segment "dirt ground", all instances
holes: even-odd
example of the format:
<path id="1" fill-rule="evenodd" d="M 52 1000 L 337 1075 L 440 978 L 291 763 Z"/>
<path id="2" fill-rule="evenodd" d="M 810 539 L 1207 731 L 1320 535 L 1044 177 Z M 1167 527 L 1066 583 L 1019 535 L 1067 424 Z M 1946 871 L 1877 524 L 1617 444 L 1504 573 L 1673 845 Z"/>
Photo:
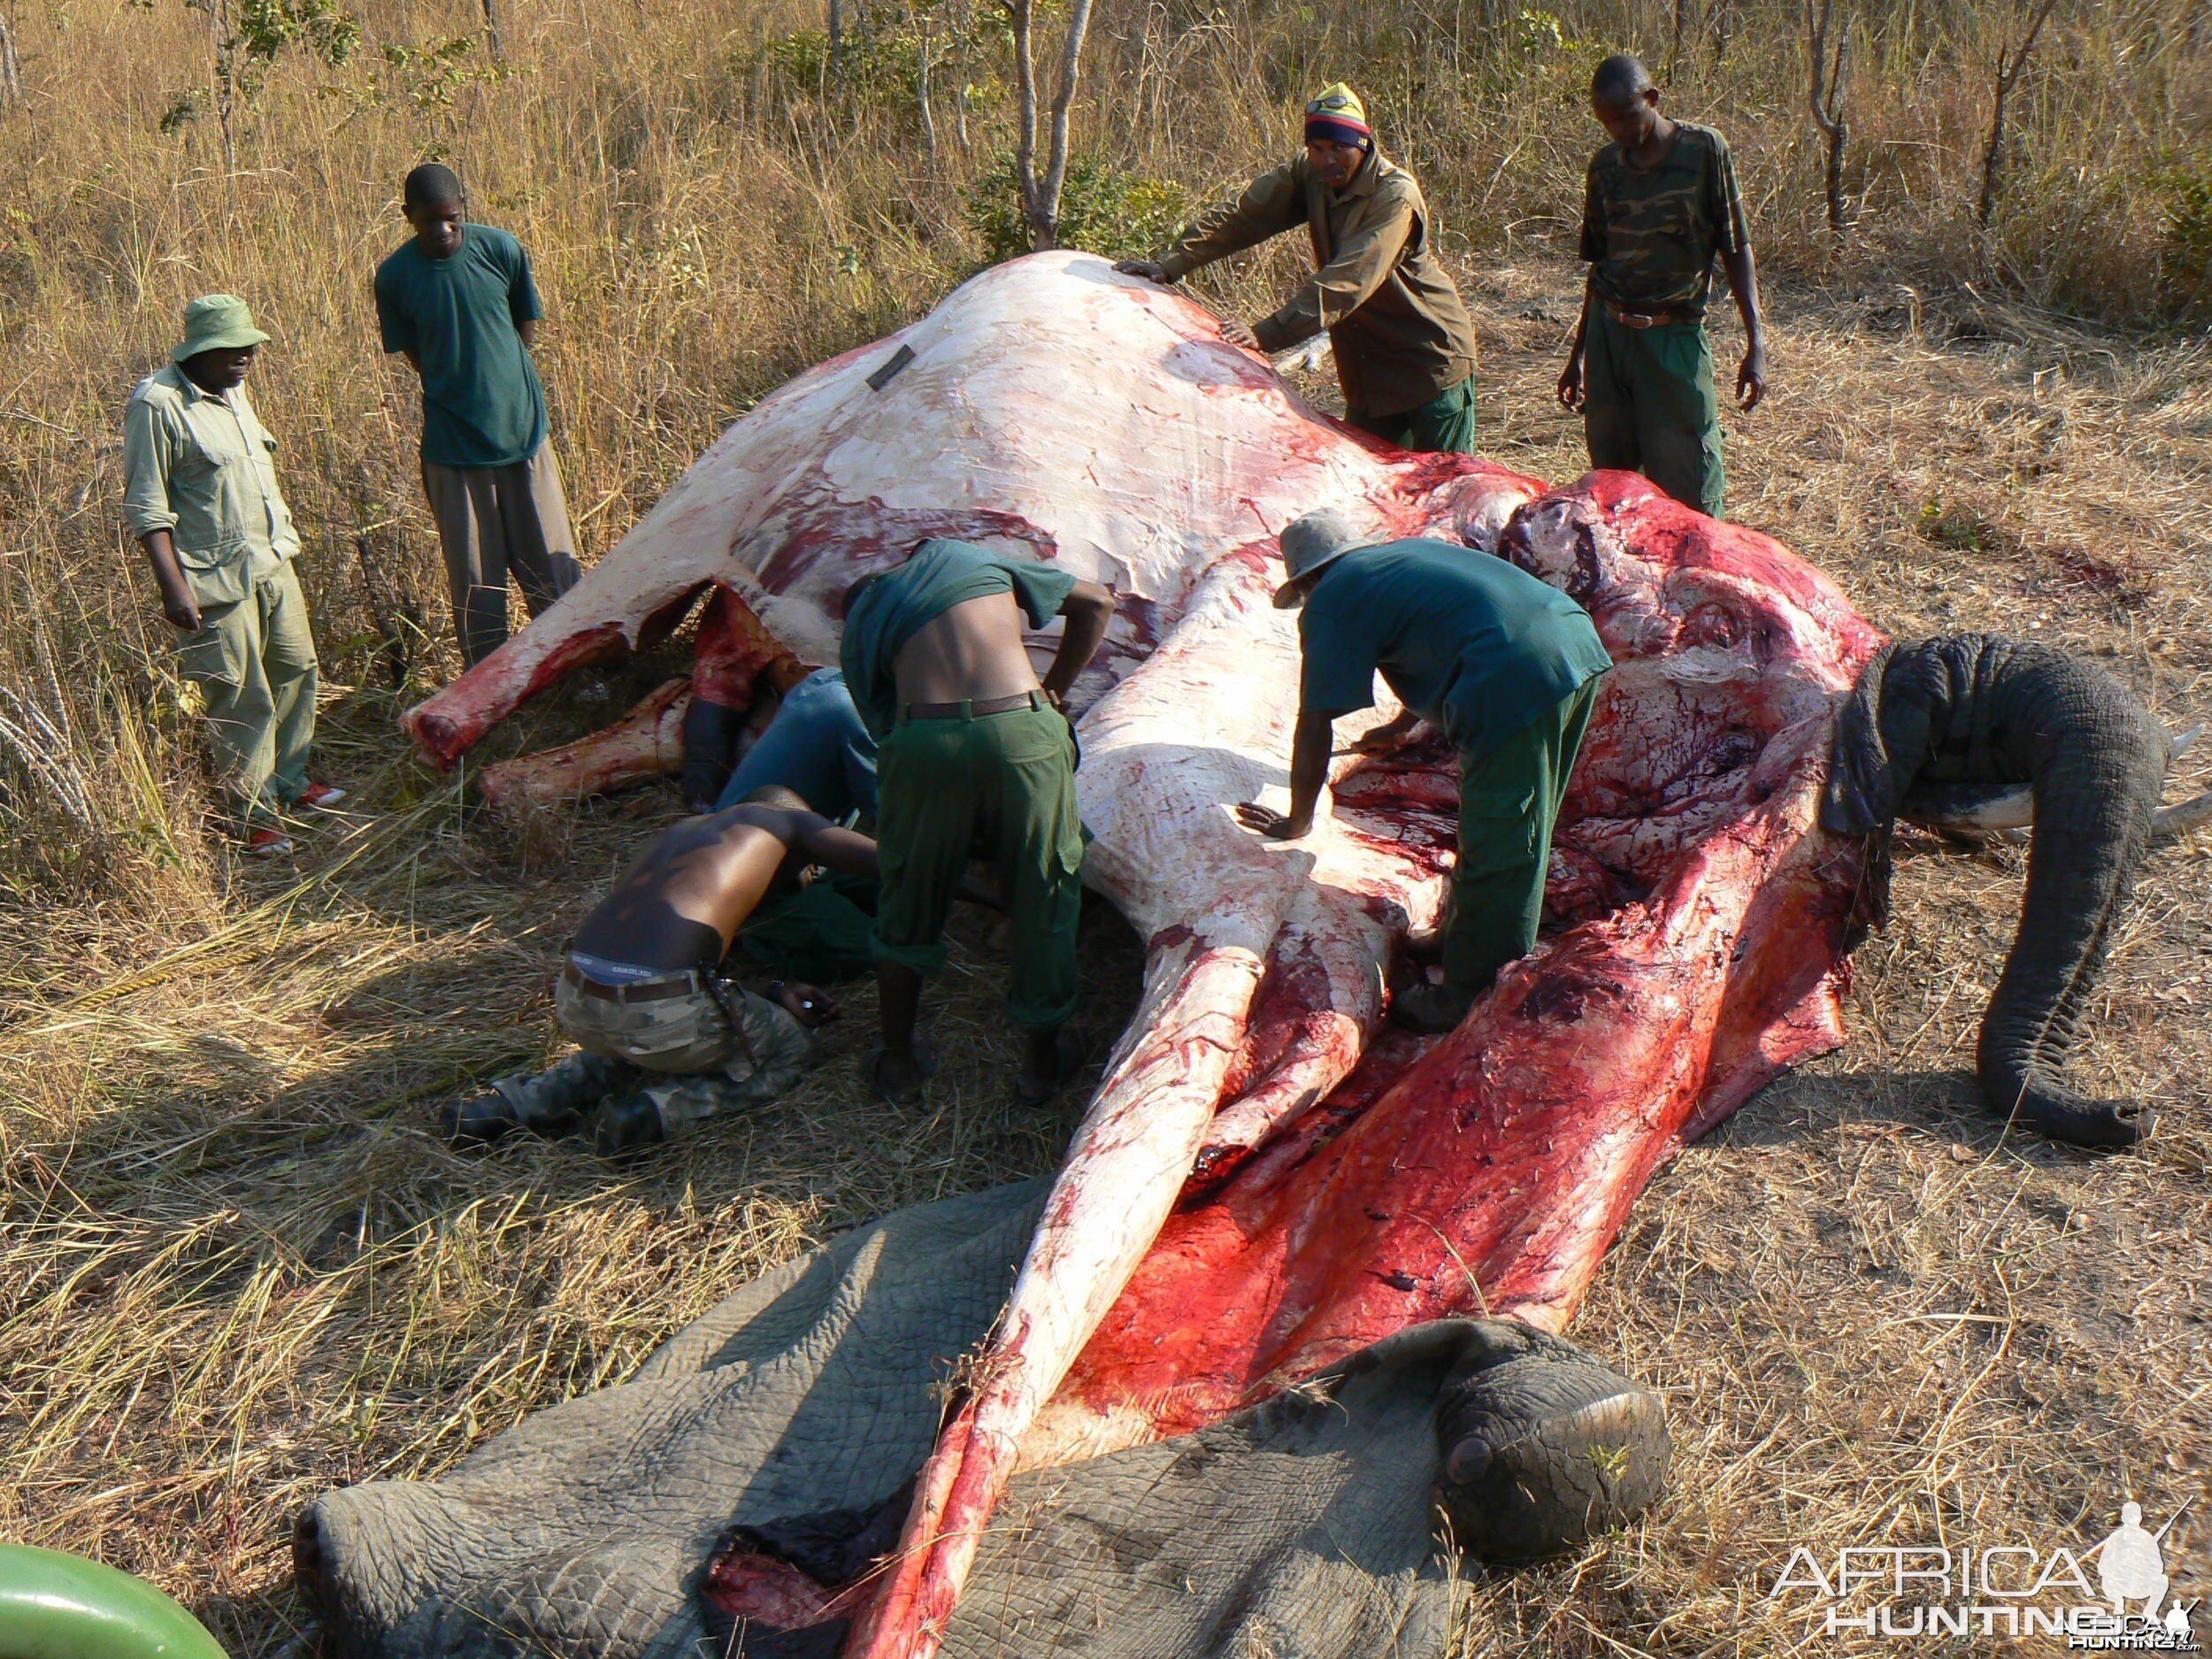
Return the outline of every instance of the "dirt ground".
<path id="1" fill-rule="evenodd" d="M 558 945 L 605 878 L 677 807 L 672 790 L 609 800 L 525 837 L 473 819 L 403 756 L 387 695 L 333 687 L 326 714 L 336 773 L 373 809 L 304 841 L 296 871 L 238 870 L 232 919 L 180 951 L 142 961 L 89 928 L 63 976 L 54 954 L 1 969 L 0 1535 L 98 1555 L 178 1594 L 238 1655 L 276 1655 L 303 1630 L 286 1555 L 290 1516 L 318 1488 L 379 1476 L 431 1475 L 529 1411 L 620 1379 L 667 1333 L 764 1267 L 889 1207 L 1049 1170 L 1080 1110 L 1079 1089 L 1040 1117 L 1012 1106 L 995 959 L 969 932 L 931 1006 L 945 1071 L 927 1109 L 905 1115 L 871 1103 L 856 1080 L 873 995 L 852 987 L 829 1062 L 783 1106 L 617 1167 L 568 1142 L 456 1156 L 428 1133 L 435 1100 L 554 1048 L 547 987 Z M 1893 924 L 1859 953 L 1846 1049 L 1770 1087 L 1652 1183 L 1570 1334 L 1669 1394 L 1678 1449 L 1673 1494 L 1644 1525 L 1541 1570 L 1474 1576 L 1460 1655 L 1778 1655 L 1837 1650 L 1802 1593 L 1769 1596 L 1793 1549 L 1888 1544 L 2093 1546 L 2132 1497 L 2159 1527 L 2180 1599 L 2212 1592 L 2212 833 L 2156 854 L 2099 994 L 2084 1080 L 2156 1102 L 2160 1127 L 2137 1154 L 2096 1158 L 2001 1134 L 1971 1092 L 1971 1036 L 2011 935 L 2024 858 L 1909 841 L 1899 860 Z M 2049 638 L 2105 660 L 2179 728 L 2212 718 L 2211 352 L 2201 341 L 2140 347 L 1974 295 L 1775 293 L 1769 404 L 1730 423 L 1731 511 L 1829 568 L 1878 624 L 1899 633 L 1985 627 Z M 1493 269 L 1469 286 L 1485 330 L 1484 435 L 1499 459 L 1555 480 L 1579 471 L 1578 436 L 1550 393 L 1576 291 L 1567 270 Z M 1093 1021 L 1109 1033 L 1132 1004 L 1141 950 L 1110 910 L 1092 906 L 1085 972 Z M 510 748 L 611 714 L 630 683 L 595 704 L 527 716 Z M 2031 1640 L 1923 1640 L 1914 1652 L 2039 1651 Z M 2170 795 L 2212 784 L 2212 752 L 2183 760 Z"/>

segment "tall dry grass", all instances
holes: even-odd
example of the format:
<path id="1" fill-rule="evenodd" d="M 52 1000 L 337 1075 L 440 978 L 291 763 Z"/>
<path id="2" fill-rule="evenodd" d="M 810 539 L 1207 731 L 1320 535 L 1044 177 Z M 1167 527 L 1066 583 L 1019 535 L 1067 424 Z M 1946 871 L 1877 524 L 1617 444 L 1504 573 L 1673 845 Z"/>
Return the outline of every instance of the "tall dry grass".
<path id="1" fill-rule="evenodd" d="M 1042 1120 L 1007 1110 L 993 963 L 969 942 L 936 1009 L 949 1077 L 926 1118 L 868 1106 L 853 1065 L 864 992 L 831 1064 L 786 1107 L 618 1171 L 567 1146 L 456 1158 L 427 1137 L 428 1102 L 547 1051 L 545 965 L 595 887 L 671 810 L 655 795 L 601 804 L 528 845 L 466 818 L 455 785 L 416 772 L 391 723 L 404 700 L 453 671 L 435 551 L 414 476 L 413 388 L 376 354 L 369 274 L 400 234 L 396 180 L 426 154 L 458 163 L 482 215 L 524 237 L 552 310 L 540 353 L 588 557 L 604 549 L 720 426 L 795 369 L 904 320 L 977 265 L 1004 218 L 988 182 L 1008 147 L 1004 48 L 979 6 L 950 0 L 931 21 L 931 120 L 918 104 L 918 20 L 872 6 L 833 81 L 807 8 L 499 0 L 504 63 L 489 62 L 476 0 L 376 0 L 349 64 L 286 54 L 237 113 L 234 173 L 211 116 L 162 125 L 211 68 L 205 19 L 174 0 L 1 0 L 22 50 L 28 106 L 0 111 L 0 714 L 27 735 L 0 770 L 0 1534 L 101 1555 L 179 1592 L 241 1653 L 275 1653 L 300 1613 L 282 1586 L 288 1513 L 319 1484 L 438 1469 L 525 1412 L 607 1380 L 757 1267 L 892 1205 L 1051 1167 L 1077 1102 Z M 1666 73 L 1672 104 L 1734 139 L 1778 301 L 1773 403 L 1731 434 L 1739 511 L 1837 572 L 1886 626 L 2033 629 L 2108 657 L 2178 726 L 2207 713 L 2212 411 L 2201 347 L 2053 319 L 2071 309 L 2138 326 L 2193 301 L 2205 251 L 2203 30 L 2188 5 L 2062 7 L 2023 84 L 2008 188 L 1987 236 L 1973 223 L 1991 67 L 2021 8 L 1920 1 L 1862 12 L 1850 88 L 1857 242 L 1839 254 L 1825 229 L 1793 7 L 1720 0 L 1672 4 L 1112 4 L 1097 14 L 1071 229 L 1112 246 L 1283 151 L 1310 86 L 1348 75 L 1427 185 L 1484 330 L 1486 442 L 1535 473 L 1577 471 L 1575 435 L 1546 395 L 1575 293 L 1566 255 L 1592 127 L 1579 90 L 1601 49 L 1634 45 Z M 1757 1577 L 1793 1543 L 1886 1540 L 1962 1526 L 2073 1538 L 2126 1486 L 2164 1516 L 2207 1480 L 2204 983 L 2212 872 L 2202 840 L 2162 863 L 2101 997 L 2099 1066 L 2170 1108 L 2150 1154 L 2106 1165 L 1995 1141 L 1956 1078 L 2017 891 L 2017 859 L 1908 861 L 1897 933 L 1863 953 L 1851 1052 L 1755 1104 L 1724 1143 L 1696 1149 L 1651 1194 L 1577 1333 L 1677 1392 L 1685 1495 L 1652 1524 L 1563 1569 L 1479 1583 L 1466 1652 L 1779 1654 L 1824 1644 L 1758 1597 Z M 306 828 L 296 865 L 245 865 L 217 836 L 157 610 L 115 511 L 117 417 L 131 381 L 161 359 L 184 297 L 216 287 L 246 294 L 275 337 L 253 380 L 308 545 L 302 563 L 326 662 L 325 756 L 368 813 Z M 1135 948 L 1100 917 L 1090 991 L 1102 1025 L 1126 1008 Z M 1208 291 L 1249 315 L 1297 266 L 1287 245 L 1219 276 Z M 620 705 L 621 682 L 597 705 L 524 712 L 510 746 L 561 738 Z M 2175 1535 L 2203 1562 L 2201 1519 Z"/>

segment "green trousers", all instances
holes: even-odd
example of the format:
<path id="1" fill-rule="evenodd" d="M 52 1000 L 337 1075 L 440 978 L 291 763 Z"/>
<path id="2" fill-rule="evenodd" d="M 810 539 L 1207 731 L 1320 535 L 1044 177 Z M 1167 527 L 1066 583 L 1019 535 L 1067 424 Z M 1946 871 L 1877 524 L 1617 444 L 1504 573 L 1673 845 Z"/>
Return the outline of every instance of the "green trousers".
<path id="1" fill-rule="evenodd" d="M 281 807 L 297 799 L 309 785 L 308 756 L 313 734 L 319 675 L 314 641 L 293 564 L 288 560 L 256 585 L 244 600 L 202 608 L 203 626 L 179 643 L 179 670 L 203 692 L 217 778 L 240 821 L 249 826 L 274 824 Z"/>
<path id="2" fill-rule="evenodd" d="M 1379 418 L 1352 408 L 1347 410 L 1347 424 L 1411 451 L 1470 454 L 1475 453 L 1476 398 L 1472 375 L 1414 410 Z"/>
<path id="3" fill-rule="evenodd" d="M 822 987 L 860 978 L 871 971 L 872 913 L 878 896 L 877 882 L 860 877 L 825 872 L 805 887 L 779 896 L 757 907 L 739 931 L 733 942 L 747 956 L 783 978 Z"/>
<path id="4" fill-rule="evenodd" d="M 1593 297 L 1586 333 L 1584 428 L 1592 467 L 1640 472 L 1665 494 L 1716 518 L 1724 515 L 1724 478 L 1718 403 L 1709 344 L 1701 320 L 1666 324 L 1639 330 L 1619 323 Z"/>
<path id="5" fill-rule="evenodd" d="M 1462 758 L 1458 849 L 1445 928 L 1443 963 L 1448 987 L 1476 995 L 1487 987 L 1501 968 L 1532 949 L 1540 922 L 1552 831 L 1602 678 L 1594 678 L 1480 757 Z"/>
<path id="6" fill-rule="evenodd" d="M 971 718 L 902 721 L 879 745 L 877 831 L 881 880 L 872 949 L 875 957 L 926 973 L 941 970 L 947 956 L 942 933 L 972 850 L 979 848 L 997 871 L 1012 922 L 1008 1009 L 1013 1023 L 1027 1030 L 1052 1031 L 1072 1017 L 1078 1002 L 1077 945 L 1085 840 L 1075 795 L 1073 734 L 1064 717 L 1041 700 L 1036 707 Z"/>

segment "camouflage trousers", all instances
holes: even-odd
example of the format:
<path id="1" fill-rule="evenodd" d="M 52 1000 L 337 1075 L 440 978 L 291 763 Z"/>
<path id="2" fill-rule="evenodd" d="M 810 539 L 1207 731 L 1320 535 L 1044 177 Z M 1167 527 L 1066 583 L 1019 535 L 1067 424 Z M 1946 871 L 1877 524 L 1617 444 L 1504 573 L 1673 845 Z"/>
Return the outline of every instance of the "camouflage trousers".
<path id="1" fill-rule="evenodd" d="M 672 1138 L 700 1121 L 767 1103 L 794 1087 L 817 1054 L 813 1038 L 787 1010 L 735 985 L 717 985 L 701 972 L 673 974 L 633 985 L 600 986 L 571 964 L 556 985 L 556 1015 L 562 1027 L 583 1048 L 541 1072 L 501 1078 L 492 1087 L 510 1102 L 522 1125 L 541 1134 L 562 1133 L 595 1110 L 635 1094 L 651 1102 L 664 1137 Z"/>

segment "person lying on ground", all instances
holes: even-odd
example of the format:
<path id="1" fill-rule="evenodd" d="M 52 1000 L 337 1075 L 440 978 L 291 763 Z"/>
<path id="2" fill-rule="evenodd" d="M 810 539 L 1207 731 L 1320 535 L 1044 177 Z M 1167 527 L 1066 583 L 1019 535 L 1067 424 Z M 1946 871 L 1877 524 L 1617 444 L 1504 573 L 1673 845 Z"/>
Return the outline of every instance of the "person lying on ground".
<path id="1" fill-rule="evenodd" d="M 583 1049 L 540 1073 L 501 1078 L 488 1094 L 443 1109 L 442 1129 L 455 1142 L 488 1142 L 518 1127 L 550 1136 L 588 1128 L 603 1156 L 664 1141 L 703 1119 L 767 1102 L 791 1089 L 818 1055 L 811 1031 L 837 1014 L 836 1003 L 810 984 L 728 982 L 720 971 L 732 941 L 765 897 L 795 887 L 812 865 L 872 879 L 878 873 L 877 847 L 864 836 L 834 825 L 787 790 L 762 790 L 761 797 L 671 826 L 640 856 L 580 926 L 572 941 L 554 992 L 557 1022 Z"/>
<path id="2" fill-rule="evenodd" d="M 1724 511 L 1724 470 L 1711 352 L 1703 321 L 1716 255 L 1724 265 L 1742 322 L 1747 344 L 1736 382 L 1737 401 L 1747 413 L 1761 402 L 1767 382 L 1755 264 L 1728 145 L 1717 130 L 1663 116 L 1658 90 L 1639 59 L 1619 53 L 1600 64 L 1590 88 L 1593 113 L 1612 139 L 1589 165 L 1579 251 L 1590 266 L 1581 318 L 1556 391 L 1563 406 L 1582 411 L 1592 467 L 1640 471 L 1668 495 L 1717 518 Z"/>
<path id="3" fill-rule="evenodd" d="M 1251 183 L 1239 197 L 1206 208 L 1158 259 L 1122 261 L 1116 269 L 1166 284 L 1284 232 L 1303 227 L 1309 233 L 1317 270 L 1279 311 L 1254 325 L 1225 320 L 1222 334 L 1233 343 L 1270 352 L 1282 351 L 1328 330 L 1349 424 L 1392 443 L 1425 452 L 1473 452 L 1477 343 L 1471 322 L 1452 278 L 1436 255 L 1436 225 L 1414 175 L 1382 157 L 1357 95 L 1340 82 L 1317 95 L 1306 108 L 1302 152 Z"/>
<path id="4" fill-rule="evenodd" d="M 373 281 L 383 350 L 404 356 L 420 378 L 422 392 L 421 475 L 447 566 L 455 627 L 465 666 L 472 666 L 508 636 L 508 575 L 514 574 L 533 618 L 553 604 L 581 575 L 559 470 L 548 437 L 548 404 L 530 350 L 543 309 L 526 254 L 511 233 L 466 220 L 461 181 L 449 168 L 428 163 L 407 173 L 402 204 L 414 236 L 380 263 Z"/>
<path id="5" fill-rule="evenodd" d="M 1079 1069 L 1077 944 L 1085 840 L 1075 795 L 1076 746 L 1064 700 L 1102 641 L 1114 605 L 1107 588 L 1034 560 L 996 557 L 968 542 L 933 537 L 920 543 L 902 565 L 858 582 L 847 595 L 841 662 L 856 707 L 879 746 L 877 831 L 883 874 L 873 939 L 880 999 L 881 1046 L 870 1062 L 872 1082 L 895 1104 L 918 1101 L 930 1064 L 914 1041 L 922 976 L 942 970 L 946 917 L 973 848 L 995 864 L 1010 918 L 1008 1014 L 1025 1038 L 1016 1095 L 1026 1105 L 1043 1105 Z M 1053 663 L 1041 681 L 1024 647 L 1022 620 L 1041 628 L 1056 613 L 1068 618 Z"/>
<path id="6" fill-rule="evenodd" d="M 213 293 L 192 300 L 184 310 L 185 335 L 166 365 L 144 378 L 132 392 L 125 416 L 123 514 L 150 562 L 166 619 L 179 631 L 178 668 L 203 697 L 216 774 L 245 846 L 257 855 L 281 854 L 293 847 L 281 814 L 288 805 L 334 808 L 345 792 L 309 775 L 319 678 L 316 648 L 295 566 L 301 542 L 275 476 L 276 438 L 260 423 L 243 386 L 265 341 L 243 299 Z"/>
<path id="7" fill-rule="evenodd" d="M 1540 918 L 1551 833 L 1602 673 L 1613 665 L 1588 615 L 1568 596 L 1505 560 L 1425 538 L 1380 542 L 1350 515 L 1327 509 L 1295 519 L 1279 536 L 1288 577 L 1275 596 L 1278 608 L 1299 607 L 1302 665 L 1287 815 L 1251 802 L 1236 809 L 1244 826 L 1271 838 L 1300 839 L 1310 830 L 1332 755 L 1333 719 L 1371 705 L 1378 671 L 1407 709 L 1440 728 L 1460 751 L 1459 843 L 1442 936 L 1443 984 L 1419 981 L 1393 997 L 1393 1020 L 1421 1032 L 1453 1029 L 1504 965 L 1532 949 Z"/>
<path id="8" fill-rule="evenodd" d="M 785 694 L 769 724 L 740 760 L 715 804 L 726 808 L 766 786 L 791 788 L 827 818 L 843 821 L 854 814 L 872 820 L 877 808 L 877 744 L 863 722 L 841 670 L 821 668 Z"/>

